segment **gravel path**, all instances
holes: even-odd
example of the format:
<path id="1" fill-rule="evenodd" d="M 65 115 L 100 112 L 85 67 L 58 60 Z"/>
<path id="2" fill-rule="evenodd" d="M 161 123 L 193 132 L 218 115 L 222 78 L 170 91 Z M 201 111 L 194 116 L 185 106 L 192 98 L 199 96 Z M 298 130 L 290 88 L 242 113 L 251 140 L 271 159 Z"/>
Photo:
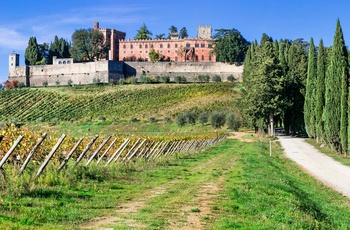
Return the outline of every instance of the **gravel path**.
<path id="1" fill-rule="evenodd" d="M 350 167 L 345 166 L 329 157 L 321 153 L 316 149 L 312 146 L 300 138 L 294 138 L 286 136 L 280 136 L 279 139 L 280 142 L 285 151 L 286 156 L 301 166 L 308 172 L 313 176 L 321 181 L 328 186 L 331 187 L 345 196 L 350 198 Z"/>

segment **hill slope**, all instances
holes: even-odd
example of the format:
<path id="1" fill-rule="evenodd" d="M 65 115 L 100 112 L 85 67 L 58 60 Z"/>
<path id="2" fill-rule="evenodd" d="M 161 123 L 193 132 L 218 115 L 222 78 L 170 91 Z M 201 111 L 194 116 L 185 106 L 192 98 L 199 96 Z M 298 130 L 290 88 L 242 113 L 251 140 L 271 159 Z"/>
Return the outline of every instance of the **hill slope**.
<path id="1" fill-rule="evenodd" d="M 16 118 L 22 121 L 34 121 L 38 119 L 49 121 L 54 118 L 62 120 L 80 120 L 89 117 L 97 118 L 101 116 L 108 118 L 118 117 L 124 119 L 132 117 L 145 118 L 152 116 L 156 117 L 173 116 L 186 110 L 195 110 L 195 112 L 217 110 L 231 110 L 234 106 L 234 101 L 238 94 L 232 83 L 211 83 L 207 84 L 194 84 L 174 85 L 170 84 L 162 85 L 143 85 L 135 86 L 131 85 L 123 86 L 85 87 L 70 88 L 66 87 L 42 88 L 28 88 L 0 91 L 0 118 L 3 120 L 11 118 Z"/>

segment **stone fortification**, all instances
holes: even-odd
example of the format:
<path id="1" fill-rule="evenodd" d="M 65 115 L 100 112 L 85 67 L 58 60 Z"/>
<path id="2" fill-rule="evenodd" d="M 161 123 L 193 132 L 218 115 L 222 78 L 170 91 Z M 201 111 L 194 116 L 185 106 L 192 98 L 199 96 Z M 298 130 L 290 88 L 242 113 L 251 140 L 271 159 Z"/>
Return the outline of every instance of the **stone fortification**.
<path id="1" fill-rule="evenodd" d="M 133 76 L 140 77 L 141 75 L 152 76 L 168 76 L 172 79 L 176 76 L 183 76 L 187 78 L 187 81 L 192 82 L 200 75 L 207 75 L 212 76 L 217 75 L 221 76 L 222 80 L 226 81 L 227 76 L 233 75 L 239 82 L 242 79 L 243 65 L 233 64 L 232 65 L 223 63 L 215 62 L 216 63 L 210 62 L 205 63 L 197 62 L 137 62 L 124 62 L 124 73 L 125 77 L 129 77 Z"/>
<path id="2" fill-rule="evenodd" d="M 24 83 L 28 86 L 43 86 L 45 81 L 49 86 L 60 85 L 68 85 L 68 82 L 79 85 L 80 84 L 90 84 L 96 82 L 107 83 L 116 81 L 124 77 L 123 70 L 123 63 L 116 61 L 108 61 L 104 60 L 104 61 L 81 63 L 54 65 L 23 66 L 17 66 L 9 69 L 9 81 L 16 80 Z"/>

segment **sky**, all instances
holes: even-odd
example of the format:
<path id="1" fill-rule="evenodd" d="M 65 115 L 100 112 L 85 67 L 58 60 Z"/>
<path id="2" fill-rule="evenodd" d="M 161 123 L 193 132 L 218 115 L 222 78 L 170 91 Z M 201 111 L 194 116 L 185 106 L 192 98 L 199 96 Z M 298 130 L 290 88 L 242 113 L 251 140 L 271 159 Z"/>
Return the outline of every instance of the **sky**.
<path id="1" fill-rule="evenodd" d="M 0 82 L 6 81 L 8 76 L 8 55 L 14 52 L 20 54 L 20 66 L 24 65 L 24 53 L 30 37 L 36 37 L 39 44 L 52 42 L 55 36 L 71 41 L 71 37 L 75 30 L 93 28 L 94 22 L 99 22 L 101 28 L 110 28 L 126 32 L 126 39 L 132 39 L 144 22 L 154 36 L 164 33 L 168 35 L 170 26 L 175 25 L 179 30 L 185 26 L 190 37 L 197 37 L 197 25 L 212 25 L 214 35 L 216 29 L 236 29 L 249 41 L 260 40 L 263 32 L 275 39 L 293 39 L 302 38 L 307 42 L 312 37 L 317 45 L 322 38 L 326 46 L 332 46 L 337 18 L 340 20 L 346 45 L 350 44 L 350 0 L 291 0 L 287 1 L 283 0 L 174 0 L 170 1 L 164 0 L 63 0 L 56 1 L 32 0 L 14 1 L 1 1 L 0 20 Z"/>

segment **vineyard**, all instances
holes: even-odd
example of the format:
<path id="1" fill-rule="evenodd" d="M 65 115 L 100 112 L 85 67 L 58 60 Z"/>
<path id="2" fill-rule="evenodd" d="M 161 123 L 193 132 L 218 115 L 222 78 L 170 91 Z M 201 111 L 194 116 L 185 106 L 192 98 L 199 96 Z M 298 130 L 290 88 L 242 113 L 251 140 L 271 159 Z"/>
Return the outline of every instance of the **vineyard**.
<path id="1" fill-rule="evenodd" d="M 52 90 L 48 88 L 25 88 L 0 91 L 0 120 L 7 120 L 10 118 L 14 118 L 22 122 L 35 121 L 50 121 L 53 119 L 58 119 L 62 121 L 80 120 L 88 117 L 93 118 L 104 117 L 107 119 L 111 119 L 115 117 L 122 118 L 128 118 L 133 117 L 146 118 L 150 116 L 174 116 L 188 109 L 194 110 L 197 112 L 217 109 L 220 110 L 227 110 L 227 108 L 232 108 L 237 92 L 234 88 L 232 83 L 215 83 L 211 84 L 162 85 L 150 88 L 140 86 L 128 91 L 120 86 L 110 86 L 105 90 L 96 90 L 92 88 L 77 87 L 65 88 L 57 88 L 60 90 Z"/>

